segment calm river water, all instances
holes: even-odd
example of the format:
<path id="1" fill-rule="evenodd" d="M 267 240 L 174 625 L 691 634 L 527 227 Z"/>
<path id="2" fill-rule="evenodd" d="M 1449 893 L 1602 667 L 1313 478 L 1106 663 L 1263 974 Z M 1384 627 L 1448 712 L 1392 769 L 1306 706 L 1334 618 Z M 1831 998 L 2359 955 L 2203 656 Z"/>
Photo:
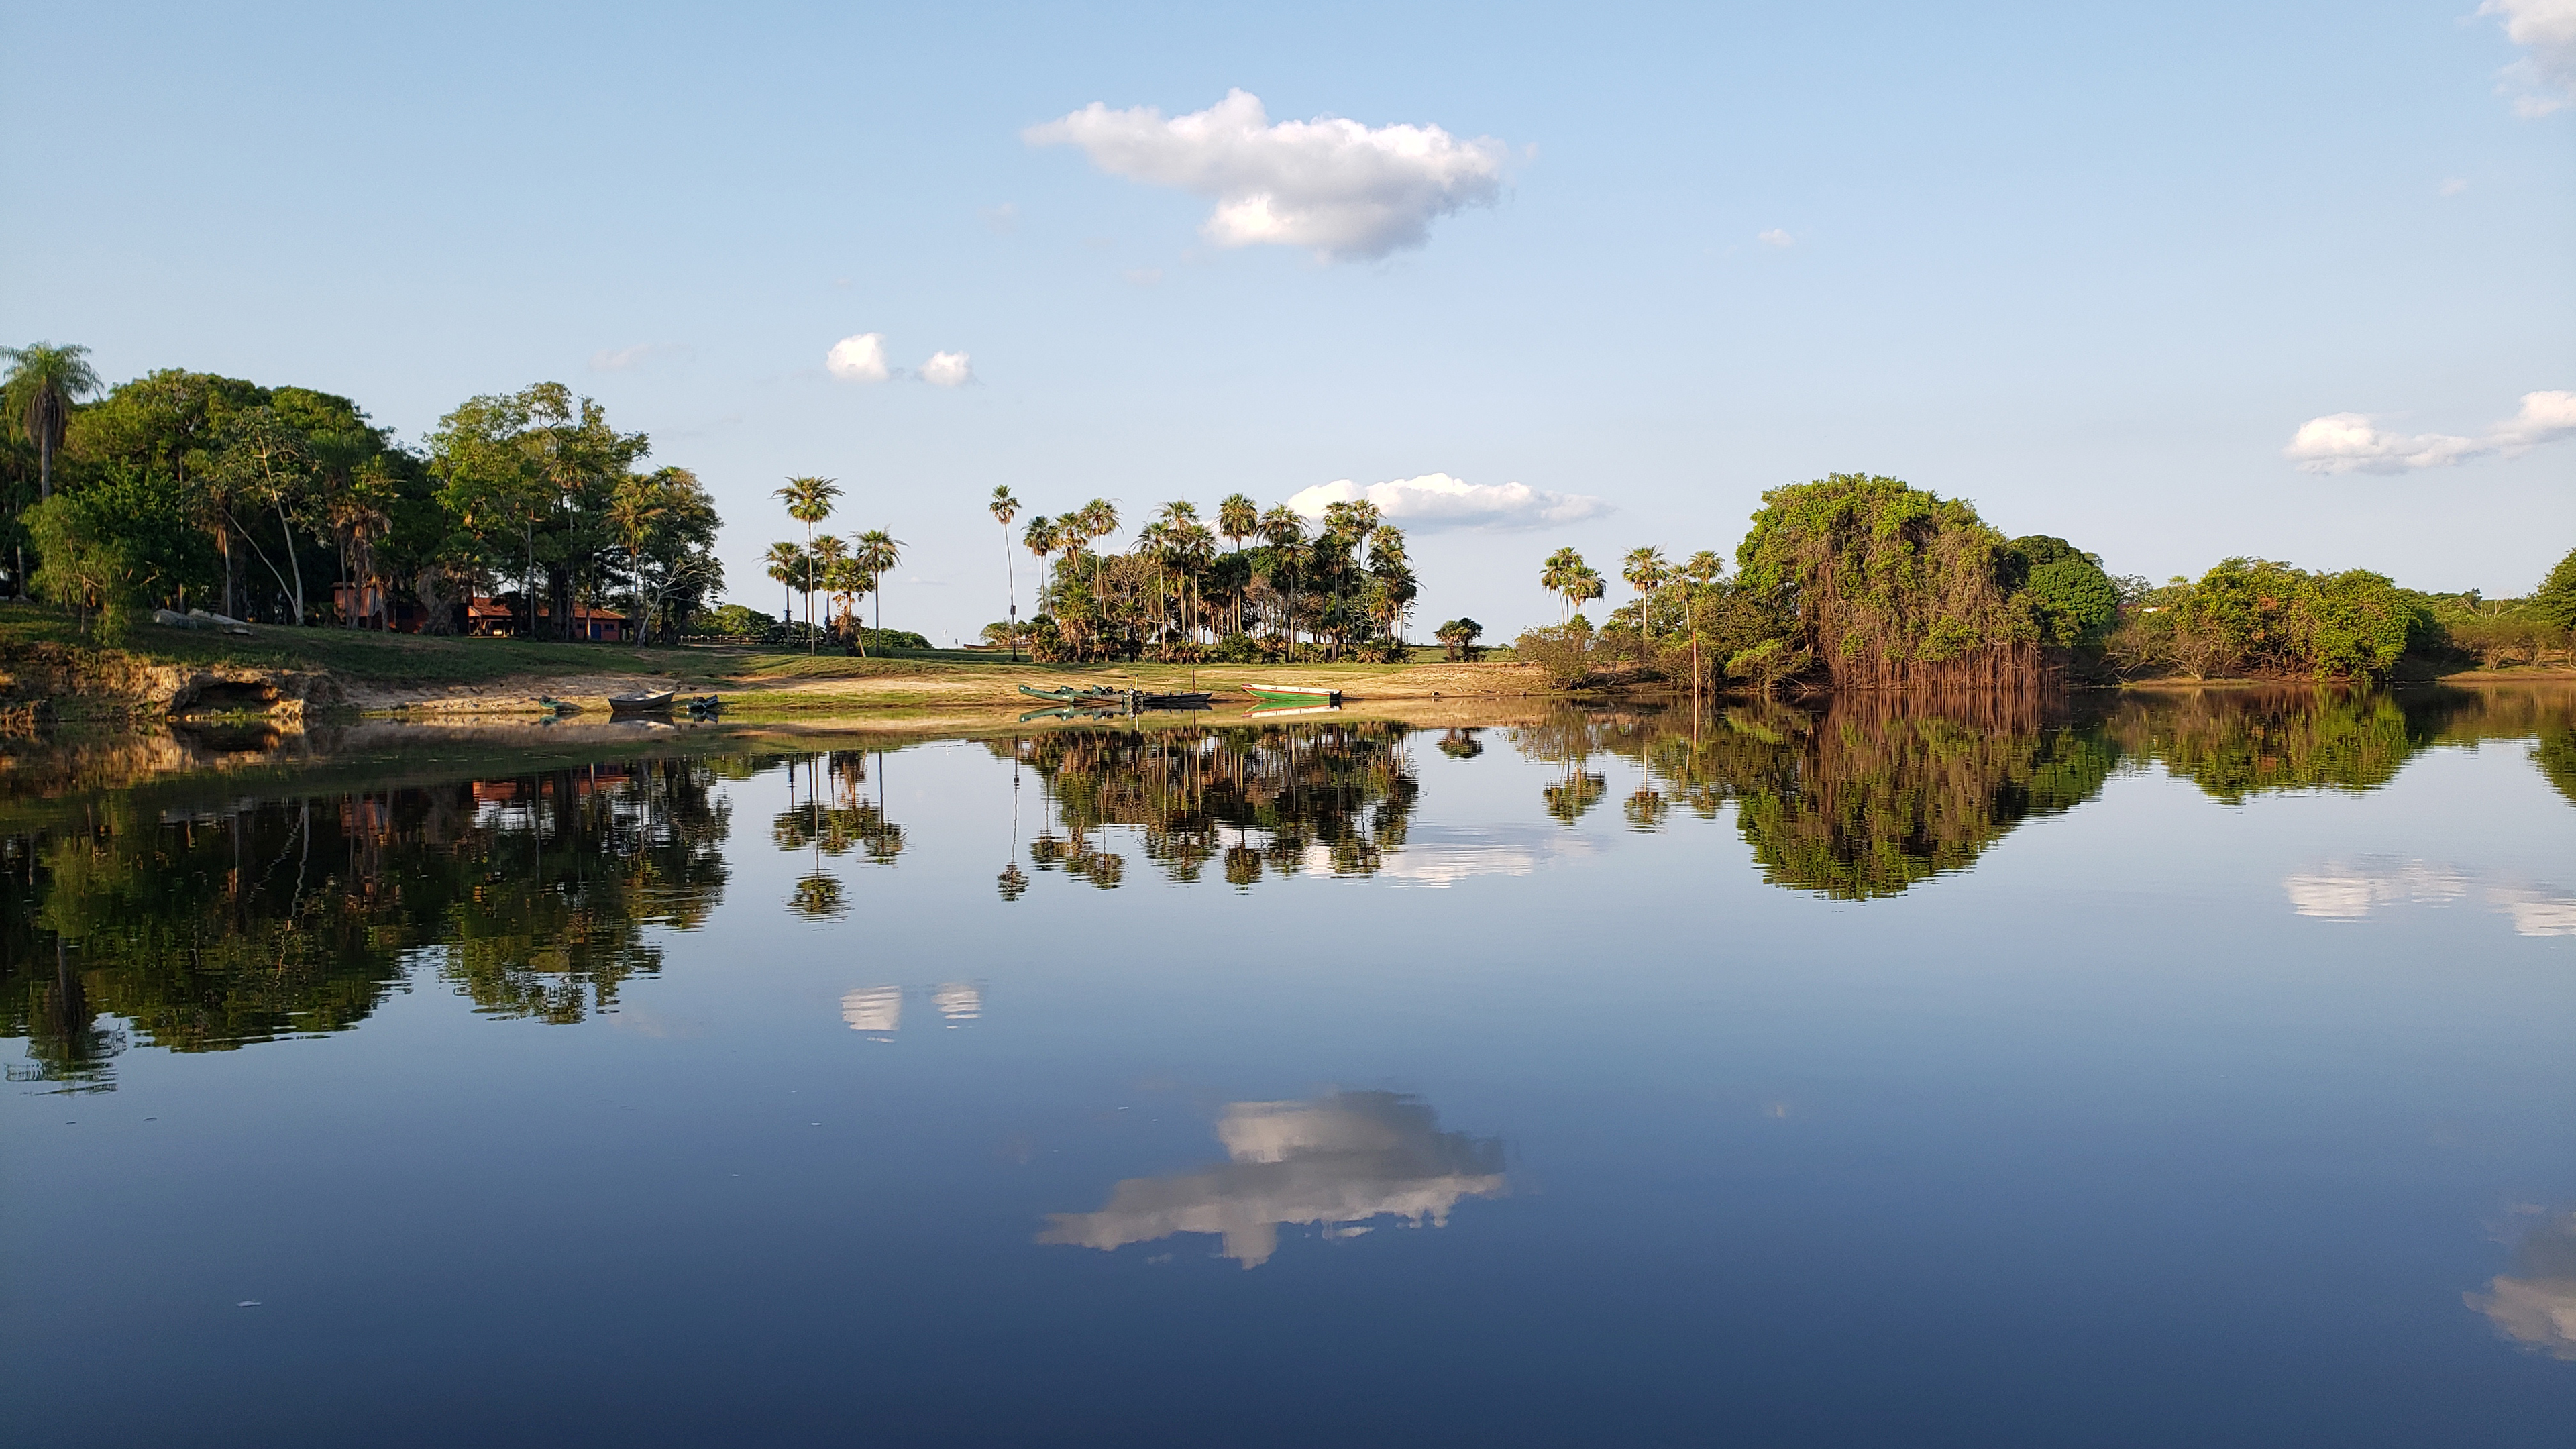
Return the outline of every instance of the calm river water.
<path id="1" fill-rule="evenodd" d="M 20 1444 L 964 1444 L 2567 1445 L 2576 1399 L 2576 691 L 2482 689 L 2385 696 L 2243 693 L 2055 704 L 1577 713 L 1445 728 L 1316 716 L 1119 726 L 1035 723 L 1013 736 L 806 750 L 638 741 L 574 768 L 487 757 L 90 780 L 7 774 L 0 1117 L 0 1397 Z"/>

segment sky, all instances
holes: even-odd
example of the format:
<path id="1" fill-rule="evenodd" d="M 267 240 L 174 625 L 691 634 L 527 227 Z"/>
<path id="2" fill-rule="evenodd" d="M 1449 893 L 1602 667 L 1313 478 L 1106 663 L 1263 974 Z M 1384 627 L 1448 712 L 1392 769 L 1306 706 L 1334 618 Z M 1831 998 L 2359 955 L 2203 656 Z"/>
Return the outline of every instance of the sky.
<path id="1" fill-rule="evenodd" d="M 883 600 L 887 625 L 968 640 L 1032 580 L 983 507 L 997 483 L 1043 514 L 1110 497 L 1133 526 L 1165 500 L 1374 498 L 1407 529 L 1423 588 L 1412 633 L 1464 613 L 1501 638 L 1557 612 L 1536 581 L 1543 555 L 1572 543 L 1608 574 L 1631 546 L 1731 552 L 1766 489 L 1846 471 L 1886 474 L 1971 502 L 2007 534 L 2052 533 L 2157 581 L 2238 554 L 2382 571 L 2415 588 L 2521 594 L 2576 542 L 2576 0 L 2339 0 L 2339 4 L 1339 6 L 36 5 L 0 0 L 0 340 L 84 343 L 110 382 L 172 365 L 347 394 L 413 442 L 466 397 L 561 380 L 708 482 L 723 513 L 731 599 L 776 610 L 758 555 L 799 532 L 770 494 L 789 474 L 829 475 L 846 491 L 830 530 L 887 529 L 908 546 Z"/>

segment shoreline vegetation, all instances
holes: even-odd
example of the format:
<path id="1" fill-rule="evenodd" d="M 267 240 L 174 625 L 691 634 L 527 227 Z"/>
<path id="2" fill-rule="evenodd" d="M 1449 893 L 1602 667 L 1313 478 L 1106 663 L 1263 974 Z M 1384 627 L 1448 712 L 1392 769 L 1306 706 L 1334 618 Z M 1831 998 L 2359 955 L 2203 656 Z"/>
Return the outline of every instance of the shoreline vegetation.
<path id="1" fill-rule="evenodd" d="M 349 398 L 169 368 L 105 389 L 78 346 L 0 348 L 1 591 L 0 729 L 26 731 L 49 719 L 350 710 L 462 716 L 533 713 L 544 696 L 591 708 L 630 690 L 725 694 L 729 706 L 779 718 L 889 709 L 1015 707 L 1020 681 L 1227 691 L 1254 682 L 1334 685 L 1352 699 L 1664 692 L 1703 698 L 1911 693 L 1983 695 L 2167 680 L 2398 681 L 2503 669 L 2576 670 L 2576 549 L 2523 599 L 2418 592 L 2370 570 L 2317 571 L 2245 556 L 2161 584 L 2108 572 L 2101 557 L 2055 535 L 2006 536 L 1967 504 L 1878 475 L 1840 474 L 1768 491 L 1732 556 L 1632 548 L 1609 580 L 1570 546 L 1547 555 L 1536 580 L 1560 600 L 1560 618 L 1493 650 L 1469 617 L 1432 627 L 1437 649 L 1407 639 L 1420 581 L 1403 530 L 1365 499 L 1334 501 L 1314 518 L 1234 492 L 1209 510 L 1175 499 L 1129 530 L 1112 499 L 1030 518 L 1006 485 L 977 503 L 1001 529 L 1003 618 L 983 628 L 981 649 L 936 650 L 921 634 L 884 627 L 885 581 L 906 547 L 882 528 L 822 533 L 848 490 L 831 478 L 799 475 L 774 491 L 800 536 L 769 547 L 780 615 L 726 602 L 712 496 L 685 466 L 644 467 L 652 445 L 558 382 L 467 399 L 415 446 L 400 442 Z M 1582 610 L 1620 583 L 1629 593 L 1597 627 Z M 1030 614 L 1020 614 L 1021 549 L 1035 562 Z"/>

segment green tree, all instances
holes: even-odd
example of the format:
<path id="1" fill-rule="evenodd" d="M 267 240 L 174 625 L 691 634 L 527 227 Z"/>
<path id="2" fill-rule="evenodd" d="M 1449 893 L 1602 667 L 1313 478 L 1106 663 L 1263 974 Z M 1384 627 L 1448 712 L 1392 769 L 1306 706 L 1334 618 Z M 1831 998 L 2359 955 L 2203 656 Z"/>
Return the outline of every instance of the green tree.
<path id="1" fill-rule="evenodd" d="M 2554 566 L 2530 597 L 2529 605 L 2547 624 L 2561 631 L 2576 630 L 2576 550 L 2572 550 Z"/>
<path id="2" fill-rule="evenodd" d="M 2014 539 L 2006 548 L 2019 589 L 2030 601 L 2044 642 L 2063 647 L 2098 646 L 2118 620 L 2121 600 L 2120 586 L 2103 570 L 2099 556 L 2081 552 L 2062 539 L 2040 534 Z"/>
<path id="3" fill-rule="evenodd" d="M 1652 653 L 1652 606 L 1657 595 L 1673 578 L 1674 572 L 1658 547 L 1642 546 L 1631 551 L 1623 562 L 1623 578 L 1637 594 L 1638 621 L 1641 660 Z"/>
<path id="4" fill-rule="evenodd" d="M 774 581 L 781 583 L 784 591 L 781 624 L 792 623 L 794 616 L 794 595 L 797 584 L 811 575 L 806 548 L 791 540 L 775 542 L 770 546 L 764 558 L 766 575 Z"/>
<path id="5" fill-rule="evenodd" d="M 1559 596 L 1561 601 L 1561 624 L 1568 621 L 1584 576 L 1589 570 L 1580 553 L 1570 546 L 1564 546 L 1551 553 L 1543 564 L 1539 581 L 1544 589 Z"/>
<path id="6" fill-rule="evenodd" d="M 882 529 L 871 529 L 862 533 L 851 553 L 852 562 L 867 573 L 868 592 L 874 600 L 877 630 L 882 633 L 882 578 L 899 564 L 904 544 Z"/>
<path id="7" fill-rule="evenodd" d="M 1836 686 L 1868 688 L 1912 686 L 1981 687 L 2029 679 L 2036 675 L 2038 632 L 2027 601 L 2013 596 L 2008 543 L 1968 506 L 1884 477 L 1838 473 L 1814 482 L 1769 491 L 1737 553 L 1739 584 L 1772 600 L 1781 613 L 1795 620 L 1800 643 L 1831 670 Z"/>
<path id="8" fill-rule="evenodd" d="M 806 525 L 807 573 L 804 584 L 809 653 L 814 649 L 812 602 L 819 562 L 811 553 L 814 526 L 828 518 L 841 491 L 831 479 L 812 476 L 789 477 L 785 486 L 775 491 L 775 495 L 785 501 L 789 516 Z"/>
<path id="9" fill-rule="evenodd" d="M 1008 618 L 1011 622 L 1010 645 L 1013 661 L 1017 662 L 1018 640 L 1015 570 L 1010 529 L 1022 506 L 1007 484 L 997 484 L 987 502 L 988 511 L 1001 528 L 1006 562 L 1006 586 L 1008 593 Z"/>
<path id="10" fill-rule="evenodd" d="M 88 348 L 77 345 L 36 342 L 23 347 L 0 348 L 0 359 L 9 364 L 5 376 L 0 376 L 0 407 L 37 452 L 39 468 L 39 501 L 53 496 L 55 455 L 62 449 L 75 408 L 84 399 L 100 390 L 100 381 L 87 361 Z"/>
<path id="11" fill-rule="evenodd" d="M 1434 632 L 1434 638 L 1445 647 L 1448 659 L 1452 661 L 1464 661 L 1472 658 L 1476 647 L 1475 640 L 1485 632 L 1483 626 L 1470 617 L 1463 616 L 1443 623 Z"/>

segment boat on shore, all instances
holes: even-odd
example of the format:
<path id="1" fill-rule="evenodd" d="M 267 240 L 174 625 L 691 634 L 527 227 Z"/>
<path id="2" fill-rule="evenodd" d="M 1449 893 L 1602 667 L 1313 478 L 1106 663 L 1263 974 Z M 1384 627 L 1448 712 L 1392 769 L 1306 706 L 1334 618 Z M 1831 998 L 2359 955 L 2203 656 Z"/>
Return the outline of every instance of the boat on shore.
<path id="1" fill-rule="evenodd" d="M 1245 684 L 1240 687 L 1254 697 L 1260 706 L 1301 706 L 1337 709 L 1343 702 L 1342 691 L 1327 688 L 1262 684 Z"/>
<path id="2" fill-rule="evenodd" d="M 674 695 L 673 691 L 643 692 L 609 696 L 608 700 L 613 716 L 630 716 L 666 712 L 670 709 Z"/>

